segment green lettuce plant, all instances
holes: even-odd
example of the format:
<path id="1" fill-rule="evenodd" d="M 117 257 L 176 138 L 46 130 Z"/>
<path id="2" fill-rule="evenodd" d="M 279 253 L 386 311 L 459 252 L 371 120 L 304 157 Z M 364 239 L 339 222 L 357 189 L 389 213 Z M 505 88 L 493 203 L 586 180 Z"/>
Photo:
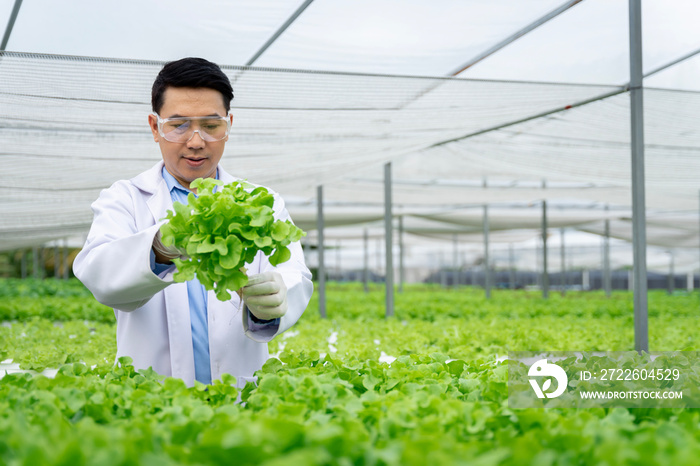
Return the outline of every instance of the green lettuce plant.
<path id="1" fill-rule="evenodd" d="M 181 282 L 191 280 L 196 276 L 206 289 L 215 291 L 218 299 L 223 301 L 231 298 L 229 291 L 236 291 L 246 285 L 248 280 L 245 270 L 245 264 L 251 264 L 259 251 L 268 256 L 271 264 L 275 266 L 290 259 L 291 255 L 288 245 L 299 240 L 306 234 L 289 221 L 274 220 L 274 197 L 266 188 L 254 186 L 240 180 L 226 185 L 220 180 L 199 178 L 191 183 L 191 187 L 197 189 L 198 195 L 189 194 L 187 205 L 177 202 L 173 205 L 174 211 L 167 211 L 168 222 L 161 226 L 162 241 L 165 246 L 174 246 L 187 253 L 187 259 L 173 259 L 178 270 L 174 275 L 174 281 Z M 223 187 L 214 193 L 217 185 Z"/>

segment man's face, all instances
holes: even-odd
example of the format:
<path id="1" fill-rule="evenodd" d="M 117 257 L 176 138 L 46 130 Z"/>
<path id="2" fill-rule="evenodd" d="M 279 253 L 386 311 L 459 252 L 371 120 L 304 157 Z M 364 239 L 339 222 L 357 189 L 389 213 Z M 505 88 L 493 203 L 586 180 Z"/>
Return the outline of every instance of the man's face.
<path id="1" fill-rule="evenodd" d="M 203 140 L 198 132 L 194 133 L 189 141 L 181 143 L 177 143 L 166 140 L 159 134 L 156 115 L 149 115 L 149 123 L 155 141 L 159 143 L 166 170 L 185 187 L 189 189 L 190 182 L 198 178 L 214 178 L 216 174 L 216 168 L 222 156 L 228 136 L 220 141 L 208 142 Z M 221 93 L 213 89 L 205 88 L 183 88 L 169 87 L 164 91 L 163 105 L 159 113 L 162 119 L 178 117 L 188 117 L 223 116 L 227 114 Z"/>

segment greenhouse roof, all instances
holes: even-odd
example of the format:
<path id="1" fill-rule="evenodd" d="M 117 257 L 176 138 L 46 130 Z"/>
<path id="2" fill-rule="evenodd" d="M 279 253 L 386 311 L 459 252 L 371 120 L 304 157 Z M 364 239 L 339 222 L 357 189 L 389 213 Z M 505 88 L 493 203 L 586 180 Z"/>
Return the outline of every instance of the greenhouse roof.
<path id="1" fill-rule="evenodd" d="M 323 185 L 329 226 L 377 221 L 383 214 L 383 165 L 392 162 L 394 214 L 406 216 L 406 231 L 420 233 L 420 225 L 430 220 L 430 235 L 451 234 L 457 225 L 465 235 L 481 228 L 481 205 L 490 205 L 490 227 L 495 230 L 537 229 L 543 200 L 550 204 L 550 226 L 567 226 L 600 235 L 604 219 L 610 219 L 612 237 L 631 239 L 628 19 L 627 1 L 436 1 L 356 1 L 294 1 L 170 2 L 166 11 L 161 3 L 126 1 L 108 8 L 97 2 L 75 1 L 68 15 L 60 2 L 23 2 L 0 60 L 0 129 L 3 159 L 0 227 L 1 249 L 24 247 L 87 231 L 91 221 L 90 203 L 115 180 L 130 178 L 161 159 L 145 120 L 150 110 L 150 87 L 163 62 L 194 54 L 220 63 L 234 85 L 234 126 L 222 163 L 228 172 L 282 192 L 294 219 L 305 228 L 314 229 L 316 186 Z M 644 80 L 647 232 L 648 243 L 666 247 L 698 245 L 699 134 L 696 129 L 700 106 L 699 56 L 693 2 L 643 2 L 645 72 L 674 63 Z M 15 1 L 0 1 L 0 24 L 10 17 Z"/>

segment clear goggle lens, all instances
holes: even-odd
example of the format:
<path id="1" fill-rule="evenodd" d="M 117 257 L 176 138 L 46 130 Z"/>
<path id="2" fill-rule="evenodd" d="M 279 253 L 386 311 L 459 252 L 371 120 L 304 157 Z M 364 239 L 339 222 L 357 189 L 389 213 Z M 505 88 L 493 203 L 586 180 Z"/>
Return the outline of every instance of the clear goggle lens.
<path id="1" fill-rule="evenodd" d="M 211 142 L 222 140 L 228 136 L 230 129 L 230 120 L 226 117 L 187 117 L 162 119 L 158 116 L 158 127 L 161 136 L 168 141 L 178 143 L 183 143 L 189 141 L 193 136 L 196 131 L 204 141 Z"/>

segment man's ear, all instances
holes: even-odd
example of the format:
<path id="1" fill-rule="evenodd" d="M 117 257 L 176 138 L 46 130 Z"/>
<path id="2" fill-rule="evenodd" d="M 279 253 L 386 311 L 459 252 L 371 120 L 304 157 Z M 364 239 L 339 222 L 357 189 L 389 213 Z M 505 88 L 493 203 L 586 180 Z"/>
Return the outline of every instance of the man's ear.
<path id="1" fill-rule="evenodd" d="M 231 126 L 232 128 L 233 126 L 233 115 L 229 113 L 229 118 Z M 225 139 L 226 143 L 229 139 L 229 135 L 227 135 Z"/>
<path id="2" fill-rule="evenodd" d="M 148 120 L 150 128 L 152 132 L 154 139 L 155 142 L 159 142 L 160 137 L 158 129 L 157 118 L 154 114 L 149 114 L 148 116 Z"/>

